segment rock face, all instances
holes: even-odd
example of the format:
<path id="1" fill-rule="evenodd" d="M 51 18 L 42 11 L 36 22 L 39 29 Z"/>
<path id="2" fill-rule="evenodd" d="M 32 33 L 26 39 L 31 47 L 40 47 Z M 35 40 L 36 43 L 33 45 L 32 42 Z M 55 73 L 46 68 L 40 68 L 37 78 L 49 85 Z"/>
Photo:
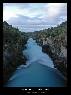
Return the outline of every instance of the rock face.
<path id="1" fill-rule="evenodd" d="M 60 30 L 55 31 L 54 29 L 54 32 L 51 33 L 55 34 L 55 36 L 47 37 L 49 39 L 45 40 L 44 38 L 43 42 L 44 44 L 42 46 L 43 50 L 42 48 L 43 52 L 44 52 L 48 54 L 49 54 L 49 56 L 53 59 L 55 67 L 60 70 L 60 73 L 61 71 L 64 76 L 67 76 L 67 23 L 66 22 L 60 26 Z M 58 33 L 59 31 L 59 34 L 56 35 L 56 33 Z M 46 40 L 46 44 L 45 42 Z"/>
<path id="2" fill-rule="evenodd" d="M 62 53 L 64 57 L 67 58 L 67 49 L 65 47 L 61 46 L 61 55 Z"/>
<path id="3" fill-rule="evenodd" d="M 43 45 L 51 44 L 50 45 L 52 44 L 52 41 L 48 38 L 44 39 L 46 38 L 42 38 Z"/>
<path id="4" fill-rule="evenodd" d="M 12 62 L 13 58 L 14 57 L 12 52 L 9 52 L 8 47 L 3 53 L 3 61 L 4 65 L 7 65 Z"/>
<path id="5" fill-rule="evenodd" d="M 59 55 L 58 57 L 57 53 L 53 52 L 52 51 L 52 47 L 51 47 L 48 45 L 43 45 L 42 47 L 42 51 L 48 54 L 52 59 L 54 63 L 55 68 L 56 68 L 61 72 L 63 72 L 61 73 L 65 76 L 67 76 L 67 58 L 66 55 L 67 57 L 66 51 L 66 49 L 65 51 L 63 47 L 63 50 L 60 52 L 64 55 Z"/>
<path id="6" fill-rule="evenodd" d="M 3 81 L 4 79 L 3 83 L 4 82 L 8 81 L 8 79 L 12 74 L 17 67 L 18 66 L 22 64 L 25 64 L 26 58 L 22 55 L 22 51 L 26 42 L 26 39 L 24 33 L 23 34 L 23 38 L 20 30 L 19 32 L 19 29 L 11 26 L 12 25 L 9 25 L 5 20 L 3 23 Z"/>

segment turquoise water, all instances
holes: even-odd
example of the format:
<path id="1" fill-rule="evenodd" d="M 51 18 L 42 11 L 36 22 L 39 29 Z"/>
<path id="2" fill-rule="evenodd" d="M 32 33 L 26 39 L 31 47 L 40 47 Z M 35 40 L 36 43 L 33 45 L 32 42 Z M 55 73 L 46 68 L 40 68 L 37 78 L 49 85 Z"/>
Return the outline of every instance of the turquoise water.
<path id="1" fill-rule="evenodd" d="M 49 67 L 47 67 L 43 65 L 38 63 L 35 63 L 30 65 L 26 68 L 23 68 L 19 70 L 17 70 L 14 74 L 13 79 L 8 82 L 7 85 L 8 87 L 12 86 L 10 87 L 64 87 L 65 85 L 64 79 L 59 75 L 58 71 Z"/>
<path id="2" fill-rule="evenodd" d="M 27 59 L 26 66 L 22 65 L 19 67 L 17 69 L 13 75 L 9 80 L 7 84 L 5 85 L 8 87 L 63 87 L 65 86 L 65 82 L 58 70 L 54 68 L 54 66 L 53 62 L 49 56 L 42 52 L 42 48 L 39 46 L 38 46 L 36 42 L 35 42 L 32 38 L 28 40 L 26 46 L 28 48 L 24 51 L 23 51 Z"/>

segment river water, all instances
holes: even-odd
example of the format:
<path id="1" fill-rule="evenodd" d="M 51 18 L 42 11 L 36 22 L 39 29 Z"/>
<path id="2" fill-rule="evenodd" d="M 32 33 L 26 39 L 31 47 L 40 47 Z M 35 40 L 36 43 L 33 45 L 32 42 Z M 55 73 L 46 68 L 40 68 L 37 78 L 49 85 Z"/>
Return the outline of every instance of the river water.
<path id="1" fill-rule="evenodd" d="M 65 82 L 64 79 L 59 71 L 55 68 L 54 69 L 54 65 L 53 62 L 49 56 L 42 52 L 42 48 L 41 47 L 37 45 L 36 41 L 31 38 L 29 39 L 28 40 L 26 46 L 26 50 L 23 51 L 23 54 L 27 57 L 27 61 L 26 64 L 28 65 L 23 65 L 19 66 L 15 72 L 14 73 L 12 77 L 11 77 L 6 85 L 8 87 L 63 87 L 65 86 Z"/>

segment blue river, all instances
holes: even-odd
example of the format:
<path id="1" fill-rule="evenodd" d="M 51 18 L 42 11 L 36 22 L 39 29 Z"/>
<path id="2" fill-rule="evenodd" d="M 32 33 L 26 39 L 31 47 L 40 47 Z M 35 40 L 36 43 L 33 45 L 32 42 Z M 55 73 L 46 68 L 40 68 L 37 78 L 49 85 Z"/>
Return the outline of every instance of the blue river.
<path id="1" fill-rule="evenodd" d="M 65 87 L 66 85 L 63 75 L 55 68 L 54 69 L 54 65 L 53 62 L 49 56 L 42 52 L 42 48 L 39 46 L 37 44 L 31 37 L 27 42 L 26 46 L 26 50 L 23 51 L 23 52 L 27 58 L 27 62 L 25 63 L 28 65 L 22 65 L 18 67 L 16 71 L 15 71 L 13 75 L 6 84 L 5 86 L 8 87 Z"/>

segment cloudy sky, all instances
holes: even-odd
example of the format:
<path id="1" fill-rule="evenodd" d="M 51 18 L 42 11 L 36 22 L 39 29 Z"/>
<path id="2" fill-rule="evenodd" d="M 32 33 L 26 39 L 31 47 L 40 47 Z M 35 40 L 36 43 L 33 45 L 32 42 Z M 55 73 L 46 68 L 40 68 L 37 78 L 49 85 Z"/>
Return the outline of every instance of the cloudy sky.
<path id="1" fill-rule="evenodd" d="M 6 21 L 10 24 L 15 27 L 16 27 L 20 28 L 18 29 L 24 32 L 31 32 L 41 30 L 46 28 L 46 29 L 50 27 L 53 27 L 61 23 L 62 22 L 67 20 L 67 3 L 3 3 L 3 21 Z"/>

